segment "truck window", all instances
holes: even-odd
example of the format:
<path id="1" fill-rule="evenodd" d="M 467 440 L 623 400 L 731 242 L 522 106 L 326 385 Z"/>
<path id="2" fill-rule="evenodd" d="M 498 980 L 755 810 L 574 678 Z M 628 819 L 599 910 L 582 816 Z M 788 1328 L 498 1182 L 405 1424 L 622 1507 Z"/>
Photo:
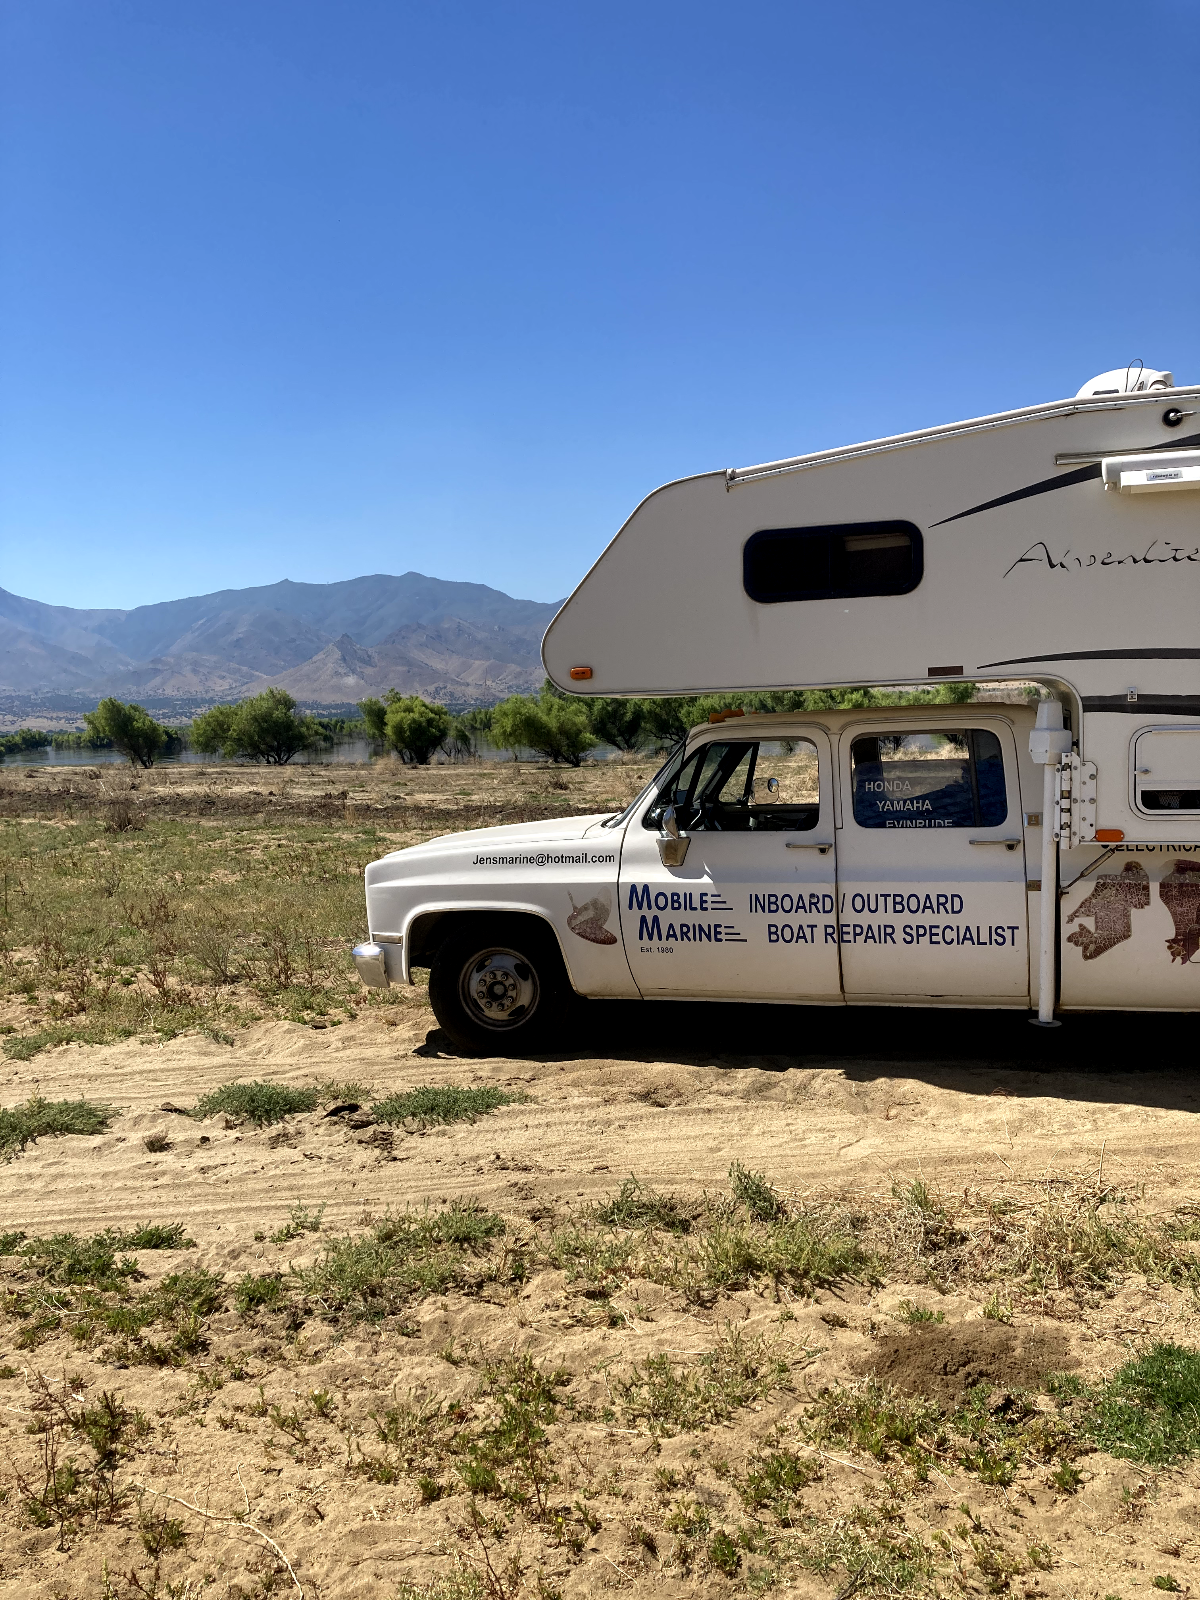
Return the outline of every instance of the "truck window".
<path id="1" fill-rule="evenodd" d="M 987 730 L 904 732 L 856 737 L 851 746 L 853 813 L 858 825 L 865 828 L 983 828 L 1003 825 L 1008 813 L 1001 748 L 997 735 Z"/>
<path id="2" fill-rule="evenodd" d="M 923 575 L 923 540 L 919 529 L 911 523 L 895 521 L 762 530 L 749 537 L 743 549 L 743 587 L 751 599 L 764 604 L 832 598 L 904 594 L 916 588 Z"/>
<path id="3" fill-rule="evenodd" d="M 674 805 L 680 828 L 685 831 L 807 831 L 817 826 L 820 806 L 817 750 L 810 740 L 801 738 L 779 741 L 716 741 L 701 745 L 665 783 L 644 818 L 644 827 L 657 829 L 667 805 Z"/>

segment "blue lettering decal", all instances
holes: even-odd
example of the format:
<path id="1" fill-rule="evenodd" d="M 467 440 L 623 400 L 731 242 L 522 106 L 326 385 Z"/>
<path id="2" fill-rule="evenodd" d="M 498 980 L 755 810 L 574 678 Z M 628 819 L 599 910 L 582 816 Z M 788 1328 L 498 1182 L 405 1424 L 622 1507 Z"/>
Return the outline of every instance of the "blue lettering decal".
<path id="1" fill-rule="evenodd" d="M 963 897 L 956 893 L 950 895 L 950 914 L 956 916 L 962 913 L 964 906 Z"/>
<path id="2" fill-rule="evenodd" d="M 945 894 L 937 894 L 937 914 L 946 915 L 949 909 L 949 897 Z"/>
<path id="3" fill-rule="evenodd" d="M 644 914 L 640 917 L 638 937 L 639 941 L 661 941 L 662 935 L 660 920 L 657 914 L 649 919 Z"/>
<path id="4" fill-rule="evenodd" d="M 824 942 L 827 944 L 832 943 L 837 944 L 837 929 L 836 925 L 824 924 Z"/>
<path id="5" fill-rule="evenodd" d="M 690 942 L 692 938 L 692 928 L 690 924 L 682 922 L 679 926 L 679 936 L 680 942 Z"/>
<path id="6" fill-rule="evenodd" d="M 654 896 L 654 906 L 656 910 L 666 910 L 669 906 L 669 894 L 659 891 Z"/>
<path id="7" fill-rule="evenodd" d="M 678 891 L 670 893 L 670 910 L 677 911 L 683 909 L 683 904 L 681 895 Z"/>
<path id="8" fill-rule="evenodd" d="M 853 913 L 862 914 L 865 909 L 865 897 L 860 893 L 856 893 L 852 896 L 851 903 L 851 908 Z"/>
<path id="9" fill-rule="evenodd" d="M 704 924 L 696 924 L 696 933 L 697 937 L 695 942 L 712 942 L 712 930 L 710 925 Z"/>
<path id="10" fill-rule="evenodd" d="M 959 944 L 970 944 L 974 945 L 975 941 L 971 929 L 969 925 L 965 925 L 959 931 Z"/>
<path id="11" fill-rule="evenodd" d="M 677 942 L 679 937 L 674 923 L 669 923 L 664 936 L 666 942 Z"/>
<path id="12" fill-rule="evenodd" d="M 929 937 L 930 943 L 936 945 L 941 943 L 938 926 L 935 924 L 929 926 Z"/>
<path id="13" fill-rule="evenodd" d="M 648 884 L 639 889 L 637 885 L 631 885 L 629 891 L 628 909 L 631 911 L 636 909 L 641 910 L 649 909 L 651 905 L 651 892 Z"/>
<path id="14" fill-rule="evenodd" d="M 773 944 L 780 942 L 778 925 L 772 923 L 767 923 L 767 931 L 768 943 Z"/>
<path id="15" fill-rule="evenodd" d="M 896 941 L 895 938 L 895 928 L 893 924 L 884 924 L 882 928 L 883 938 L 883 943 L 894 945 Z"/>

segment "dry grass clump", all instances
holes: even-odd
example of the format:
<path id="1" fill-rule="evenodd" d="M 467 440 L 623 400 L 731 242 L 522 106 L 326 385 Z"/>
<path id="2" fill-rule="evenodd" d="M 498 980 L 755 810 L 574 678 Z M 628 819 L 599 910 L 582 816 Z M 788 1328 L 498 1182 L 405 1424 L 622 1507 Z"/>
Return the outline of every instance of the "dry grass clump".
<path id="1" fill-rule="evenodd" d="M 1102 1290 L 1129 1273 L 1200 1290 L 1200 1259 L 1186 1247 L 1200 1235 L 1200 1225 L 1192 1213 L 1146 1215 L 1137 1197 L 1105 1183 L 1098 1174 L 1010 1183 L 1002 1191 L 937 1194 L 919 1180 L 874 1201 L 860 1203 L 862 1234 L 889 1260 L 892 1275 L 927 1280 L 943 1287 L 1001 1283 L 1049 1310 L 1048 1296 Z"/>
<path id="2" fill-rule="evenodd" d="M 762 1196 L 772 1192 L 765 1178 L 736 1166 L 731 1171 L 732 1195 L 706 1195 L 698 1205 L 658 1194 L 631 1178 L 611 1201 L 585 1211 L 553 1235 L 547 1251 L 550 1263 L 611 1293 L 631 1278 L 643 1278 L 698 1296 L 739 1288 L 766 1278 L 776 1286 L 810 1289 L 874 1275 L 879 1262 L 836 1206 L 792 1205 L 773 1199 L 769 1208 Z"/>
<path id="3" fill-rule="evenodd" d="M 650 1357 L 613 1382 L 613 1394 L 628 1422 L 641 1422 L 654 1434 L 668 1436 L 727 1420 L 734 1411 L 789 1385 L 790 1362 L 782 1356 L 777 1343 L 759 1336 L 747 1337 L 741 1329 L 727 1325 L 714 1349 L 690 1364 L 676 1363 L 664 1354 Z"/>

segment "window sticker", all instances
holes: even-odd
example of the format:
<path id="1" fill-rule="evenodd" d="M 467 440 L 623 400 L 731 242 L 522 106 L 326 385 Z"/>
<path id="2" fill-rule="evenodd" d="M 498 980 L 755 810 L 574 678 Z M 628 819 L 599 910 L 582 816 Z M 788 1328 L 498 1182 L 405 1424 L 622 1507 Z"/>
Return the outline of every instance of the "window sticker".
<path id="1" fill-rule="evenodd" d="M 853 814 L 856 822 L 863 828 L 990 828 L 1004 824 L 1008 811 L 1001 746 L 996 735 L 988 730 L 975 729 L 962 731 L 912 732 L 867 735 L 854 739 L 851 748 Z"/>

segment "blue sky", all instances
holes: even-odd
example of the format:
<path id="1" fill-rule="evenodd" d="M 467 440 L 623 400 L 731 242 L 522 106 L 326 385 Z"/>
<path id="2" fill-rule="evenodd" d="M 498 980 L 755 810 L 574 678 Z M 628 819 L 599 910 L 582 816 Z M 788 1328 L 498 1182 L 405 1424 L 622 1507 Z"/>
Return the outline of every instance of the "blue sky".
<path id="1" fill-rule="evenodd" d="M 645 491 L 668 479 L 1054 398 L 1131 357 L 1200 380 L 1200 4 L 1197 0 L 819 5 L 658 0 L 596 4 L 351 0 L 0 0 L 0 587 L 50 602 L 123 606 L 287 577 L 315 582 L 408 568 L 549 601 L 568 592 Z"/>

